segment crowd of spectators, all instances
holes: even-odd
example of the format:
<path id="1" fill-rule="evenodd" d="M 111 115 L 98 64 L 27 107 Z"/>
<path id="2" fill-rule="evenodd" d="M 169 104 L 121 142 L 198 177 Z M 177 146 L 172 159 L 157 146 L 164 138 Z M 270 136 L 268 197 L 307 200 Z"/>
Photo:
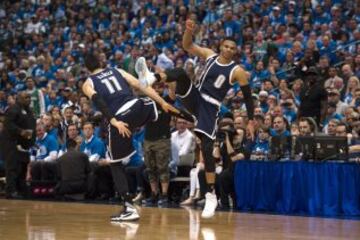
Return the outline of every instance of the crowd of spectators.
<path id="1" fill-rule="evenodd" d="M 51 162 L 65 153 L 68 139 L 74 140 L 81 146 L 80 150 L 89 156 L 90 162 L 97 162 L 100 167 L 110 163 L 106 160 L 107 127 L 101 115 L 81 92 L 81 86 L 88 75 L 82 63 L 85 52 L 97 50 L 100 54 L 103 66 L 118 67 L 135 74 L 134 67 L 136 59 L 140 56 L 145 56 L 151 70 L 183 67 L 196 82 L 204 66 L 203 60 L 190 56 L 182 49 L 181 42 L 186 18 L 193 18 L 198 24 L 194 42 L 216 51 L 222 38 L 232 35 L 238 43 L 238 51 L 235 59 L 249 74 L 249 81 L 252 88 L 255 107 L 256 138 L 251 142 L 246 133 L 247 116 L 240 87 L 236 85 L 229 91 L 219 114 L 225 119 L 231 117 L 226 123 L 234 132 L 230 137 L 236 151 L 249 151 L 248 157 L 255 159 L 268 159 L 269 143 L 270 136 L 303 136 L 321 132 L 328 135 L 351 136 L 355 140 L 360 133 L 360 5 L 356 1 L 338 0 L 264 1 L 252 0 L 248 1 L 238 0 L 217 1 L 213 0 L 187 0 L 181 1 L 167 0 L 86 0 L 23 0 L 19 1 L 1 1 L 0 9 L 0 115 L 4 114 L 8 107 L 15 104 L 17 93 L 25 91 L 31 95 L 31 105 L 37 120 L 37 140 L 32 156 L 34 167 L 37 160 Z M 138 153 L 128 164 L 133 167 L 143 165 L 143 155 L 141 145 L 144 136 L 141 131 L 133 136 Z M 234 161 L 246 157 L 233 155 L 230 159 Z M 221 159 L 219 152 L 214 157 Z M 97 169 L 94 163 L 90 168 Z M 35 174 L 41 179 L 41 174 Z"/>

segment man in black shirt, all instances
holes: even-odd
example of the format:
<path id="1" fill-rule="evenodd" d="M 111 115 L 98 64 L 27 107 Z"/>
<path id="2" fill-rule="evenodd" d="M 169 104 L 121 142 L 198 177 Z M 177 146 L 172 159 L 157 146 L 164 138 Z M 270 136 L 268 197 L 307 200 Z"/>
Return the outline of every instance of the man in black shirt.
<path id="1" fill-rule="evenodd" d="M 25 92 L 20 92 L 17 96 L 17 101 L 15 105 L 9 107 L 5 114 L 5 120 L 4 125 L 2 149 L 5 161 L 6 181 L 7 181 L 6 188 L 6 198 L 18 198 L 25 193 L 26 189 L 25 179 L 27 171 L 27 167 L 30 160 L 29 153 L 29 148 L 35 143 L 35 133 L 36 121 L 30 108 L 31 99 L 29 94 Z"/>
<path id="2" fill-rule="evenodd" d="M 313 117 L 317 124 L 323 121 L 326 114 L 327 106 L 326 108 L 327 102 L 327 93 L 323 86 L 323 82 L 319 78 L 318 73 L 315 67 L 310 67 L 306 74 L 305 79 L 305 83 L 303 88 L 300 93 L 300 97 L 301 103 L 299 109 L 298 116 L 299 118 L 304 117 Z"/>
<path id="3" fill-rule="evenodd" d="M 156 204 L 156 200 L 158 205 L 163 206 L 167 204 L 168 197 L 167 195 L 169 183 L 169 167 L 168 167 L 171 154 L 171 144 L 170 137 L 171 139 L 170 126 L 171 116 L 158 107 L 158 119 L 154 122 L 150 122 L 146 124 L 144 147 L 144 151 L 145 165 L 148 172 L 152 195 L 146 202 L 148 204 Z M 152 86 L 159 95 L 163 95 L 165 86 L 163 82 L 158 82 Z M 158 194 L 158 185 L 159 179 L 161 184 L 161 195 L 157 202 Z M 164 100 L 171 104 L 175 103 L 169 96 L 165 96 Z"/>
<path id="4" fill-rule="evenodd" d="M 88 176 L 91 170 L 89 160 L 87 155 L 83 153 L 78 150 L 78 145 L 74 139 L 68 139 L 66 144 L 67 152 L 58 159 L 58 171 L 59 181 L 56 187 L 56 191 L 58 195 L 86 193 L 88 188 Z"/>

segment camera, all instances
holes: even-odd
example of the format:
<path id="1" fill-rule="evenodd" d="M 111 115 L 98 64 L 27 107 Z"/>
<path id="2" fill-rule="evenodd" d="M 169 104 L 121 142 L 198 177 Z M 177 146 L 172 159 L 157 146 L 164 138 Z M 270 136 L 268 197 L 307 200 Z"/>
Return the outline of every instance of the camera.
<path id="1" fill-rule="evenodd" d="M 224 142 L 226 138 L 226 133 L 228 134 L 230 141 L 232 141 L 234 136 L 236 133 L 236 131 L 233 126 L 229 125 L 224 125 L 226 126 L 219 127 L 219 128 L 216 134 L 216 141 L 220 142 Z"/>

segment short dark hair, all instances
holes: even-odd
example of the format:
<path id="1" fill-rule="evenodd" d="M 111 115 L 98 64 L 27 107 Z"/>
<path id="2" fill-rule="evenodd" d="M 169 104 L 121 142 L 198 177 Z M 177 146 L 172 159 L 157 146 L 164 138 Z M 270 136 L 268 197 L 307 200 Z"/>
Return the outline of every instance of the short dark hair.
<path id="1" fill-rule="evenodd" d="M 76 149 L 77 145 L 77 142 L 75 140 L 71 139 L 67 139 L 66 144 L 66 146 L 67 150 L 72 149 Z"/>
<path id="2" fill-rule="evenodd" d="M 235 38 L 230 36 L 228 36 L 224 38 L 222 42 L 227 41 L 231 41 L 235 43 L 236 45 L 237 43 L 237 42 Z"/>
<path id="3" fill-rule="evenodd" d="M 94 128 L 94 124 L 92 122 L 88 121 L 87 121 L 82 124 L 82 128 L 83 128 L 87 125 L 91 125 L 92 127 L 93 128 Z"/>
<path id="4" fill-rule="evenodd" d="M 263 124 L 261 126 L 260 124 L 259 131 L 260 129 L 266 133 L 270 134 L 270 128 Z"/>
<path id="5" fill-rule="evenodd" d="M 345 129 L 346 133 L 350 133 L 350 128 L 348 124 L 343 122 L 338 122 L 340 123 L 336 126 L 339 127 L 345 127 Z"/>
<path id="6" fill-rule="evenodd" d="M 101 67 L 100 61 L 97 54 L 93 53 L 87 53 L 84 58 L 85 67 L 91 72 Z"/>
<path id="7" fill-rule="evenodd" d="M 309 124 L 310 128 L 310 129 L 313 133 L 316 129 L 316 123 L 314 119 L 310 117 L 302 117 L 299 119 L 299 123 L 302 122 L 307 122 Z"/>
<path id="8" fill-rule="evenodd" d="M 69 123 L 67 126 L 66 130 L 67 132 L 69 128 L 73 126 L 74 127 L 75 127 L 77 131 L 78 129 L 78 128 L 76 124 L 74 123 Z"/>

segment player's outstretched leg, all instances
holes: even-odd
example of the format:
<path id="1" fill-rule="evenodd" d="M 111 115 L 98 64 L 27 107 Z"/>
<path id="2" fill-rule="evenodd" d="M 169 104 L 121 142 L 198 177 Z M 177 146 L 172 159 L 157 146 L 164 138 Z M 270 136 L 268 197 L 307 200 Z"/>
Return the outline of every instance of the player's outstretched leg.
<path id="1" fill-rule="evenodd" d="M 151 86 L 156 80 L 154 73 L 150 72 L 150 71 L 147 66 L 146 61 L 147 60 L 143 57 L 139 57 L 141 58 L 138 58 L 135 64 L 135 70 L 138 75 L 138 78 L 141 86 L 145 87 L 147 86 Z"/>

